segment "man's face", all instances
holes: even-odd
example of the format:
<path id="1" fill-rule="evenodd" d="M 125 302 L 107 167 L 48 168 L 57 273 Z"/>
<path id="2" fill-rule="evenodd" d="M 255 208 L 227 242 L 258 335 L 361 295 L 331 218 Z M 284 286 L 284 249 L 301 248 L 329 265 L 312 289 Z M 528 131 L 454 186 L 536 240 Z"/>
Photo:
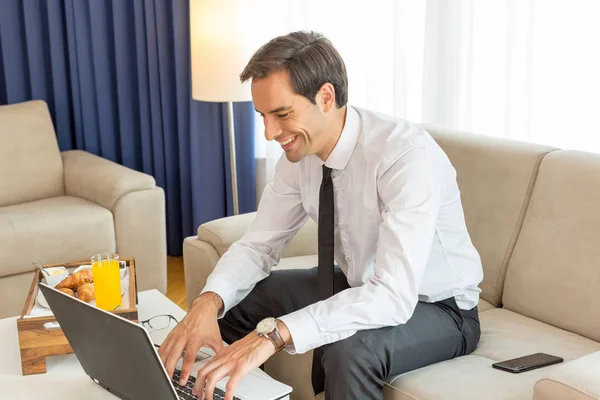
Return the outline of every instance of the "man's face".
<path id="1" fill-rule="evenodd" d="M 256 111 L 263 117 L 265 128 L 265 139 L 270 140 L 276 140 L 281 146 L 290 162 L 297 162 L 308 155 L 318 153 L 323 145 L 322 132 L 326 124 L 325 116 L 318 102 L 314 104 L 303 96 L 294 93 L 287 71 L 277 71 L 262 79 L 253 79 L 251 87 L 253 100 Z"/>

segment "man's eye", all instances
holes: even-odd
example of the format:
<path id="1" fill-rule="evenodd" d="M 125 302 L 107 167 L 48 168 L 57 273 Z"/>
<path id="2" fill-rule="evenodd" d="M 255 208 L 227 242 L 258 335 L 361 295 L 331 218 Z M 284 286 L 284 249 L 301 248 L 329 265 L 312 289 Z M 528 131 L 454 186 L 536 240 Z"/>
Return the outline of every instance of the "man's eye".
<path id="1" fill-rule="evenodd" d="M 283 114 L 277 114 L 278 118 L 283 118 L 287 117 L 290 113 L 287 113 Z"/>

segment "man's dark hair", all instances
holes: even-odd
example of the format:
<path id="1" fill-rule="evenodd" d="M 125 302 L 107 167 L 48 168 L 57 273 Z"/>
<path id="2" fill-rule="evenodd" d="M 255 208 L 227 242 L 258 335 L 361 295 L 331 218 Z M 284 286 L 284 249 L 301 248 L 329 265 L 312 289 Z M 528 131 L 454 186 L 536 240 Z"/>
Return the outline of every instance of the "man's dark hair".
<path id="1" fill-rule="evenodd" d="M 298 31 L 274 38 L 259 49 L 252 57 L 240 76 L 240 80 L 244 82 L 250 79 L 259 79 L 264 78 L 273 72 L 284 70 L 288 72 L 294 92 L 307 98 L 316 105 L 316 94 L 323 84 L 331 83 L 335 90 L 336 106 L 340 108 L 347 104 L 348 96 L 348 81 L 346 69 L 344 62 L 340 55 L 329 40 L 322 35 L 314 32 Z"/>

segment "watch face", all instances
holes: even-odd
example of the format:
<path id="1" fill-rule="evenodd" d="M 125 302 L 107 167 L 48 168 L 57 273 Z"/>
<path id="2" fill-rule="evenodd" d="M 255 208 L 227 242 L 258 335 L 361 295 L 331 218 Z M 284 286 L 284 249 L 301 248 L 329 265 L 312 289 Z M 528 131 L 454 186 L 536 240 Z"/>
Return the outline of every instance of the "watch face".
<path id="1" fill-rule="evenodd" d="M 256 329 L 257 333 L 261 335 L 266 335 L 272 332 L 276 327 L 276 322 L 275 318 L 270 317 L 272 318 L 266 318 L 259 322 Z"/>

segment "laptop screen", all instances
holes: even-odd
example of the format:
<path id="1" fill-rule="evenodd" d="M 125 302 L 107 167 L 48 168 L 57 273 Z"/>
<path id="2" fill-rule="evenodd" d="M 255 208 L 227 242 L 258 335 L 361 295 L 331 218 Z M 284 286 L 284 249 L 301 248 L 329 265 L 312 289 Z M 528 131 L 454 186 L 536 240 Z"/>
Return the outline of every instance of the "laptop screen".
<path id="1" fill-rule="evenodd" d="M 85 372 L 102 386 L 120 398 L 133 400 L 154 398 L 161 399 L 174 399 L 178 398 L 166 374 L 159 358 L 145 330 L 137 324 L 89 305 L 40 283 L 40 288 Z"/>

